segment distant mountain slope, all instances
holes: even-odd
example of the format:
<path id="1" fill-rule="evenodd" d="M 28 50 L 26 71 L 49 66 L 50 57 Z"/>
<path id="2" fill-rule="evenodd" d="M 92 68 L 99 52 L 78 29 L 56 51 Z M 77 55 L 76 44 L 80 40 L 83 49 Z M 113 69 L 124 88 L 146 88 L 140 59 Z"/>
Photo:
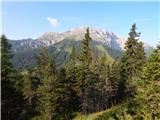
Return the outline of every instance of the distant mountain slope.
<path id="1" fill-rule="evenodd" d="M 9 40 L 9 42 L 12 46 L 12 51 L 17 52 L 25 51 L 31 49 L 38 48 L 46 46 L 43 42 L 29 38 L 29 39 L 15 40 Z"/>
<path id="2" fill-rule="evenodd" d="M 57 67 L 65 65 L 68 61 L 70 57 L 70 56 L 73 46 L 75 46 L 77 54 L 78 55 L 80 53 L 81 49 L 81 41 L 77 41 L 69 40 L 65 39 L 65 40 L 59 42 L 54 44 L 54 45 L 47 47 L 49 52 L 50 53 L 52 57 L 54 57 L 56 61 L 56 65 Z M 32 49 L 34 48 L 27 50 L 24 51 L 14 52 L 15 54 L 13 58 L 13 63 L 14 67 L 21 69 L 23 69 L 25 67 L 31 67 L 36 65 L 36 57 L 38 54 L 40 50 L 40 48 Z M 122 53 L 123 52 L 113 49 L 109 48 L 109 47 L 95 41 L 92 41 L 90 45 L 93 52 L 93 57 L 98 58 L 97 56 L 100 56 L 104 54 L 107 56 L 108 60 L 109 61 L 113 61 L 115 59 L 119 59 L 121 57 Z"/>
<path id="3" fill-rule="evenodd" d="M 38 54 L 40 48 L 46 47 L 48 48 L 51 55 L 55 57 L 57 62 L 57 66 L 60 66 L 65 64 L 68 60 L 73 46 L 76 46 L 76 49 L 79 54 L 80 50 L 80 44 L 83 39 L 86 32 L 86 27 L 79 27 L 62 33 L 48 32 L 45 33 L 36 39 L 27 39 L 12 41 L 14 40 L 9 40 L 9 41 L 12 45 L 12 50 L 15 54 L 13 61 L 14 66 L 19 68 L 23 68 L 27 66 L 34 66 L 36 62 L 35 59 L 36 54 Z M 90 28 L 90 35 L 92 39 L 92 41 L 90 45 L 95 55 L 93 56 L 98 56 L 105 53 L 109 60 L 118 59 L 120 58 L 124 49 L 125 41 L 125 39 L 117 36 L 116 34 L 100 29 L 98 29 Z M 149 50 L 153 48 L 146 44 L 144 46 L 147 51 L 151 51 Z"/>

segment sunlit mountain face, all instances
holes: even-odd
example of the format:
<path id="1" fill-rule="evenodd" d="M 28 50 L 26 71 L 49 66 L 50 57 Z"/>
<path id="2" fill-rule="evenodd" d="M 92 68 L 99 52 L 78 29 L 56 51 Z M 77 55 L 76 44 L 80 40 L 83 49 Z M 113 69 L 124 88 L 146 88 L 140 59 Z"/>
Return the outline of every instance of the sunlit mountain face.
<path id="1" fill-rule="evenodd" d="M 54 32 L 46 32 L 44 33 L 36 39 L 26 39 L 14 41 L 11 41 L 12 46 L 14 51 L 31 48 L 37 48 L 46 46 L 50 46 L 54 44 L 67 39 L 67 40 L 80 41 L 84 38 L 84 33 L 85 35 L 86 29 L 88 27 L 78 27 L 65 32 L 60 33 Z M 90 35 L 93 41 L 95 41 L 101 44 L 107 45 L 109 47 L 116 50 L 124 50 L 124 47 L 126 39 L 122 37 L 116 35 L 115 33 L 106 31 L 106 30 L 94 28 L 90 28 Z M 144 46 L 147 50 L 152 48 L 151 46 L 146 43 L 145 42 Z"/>

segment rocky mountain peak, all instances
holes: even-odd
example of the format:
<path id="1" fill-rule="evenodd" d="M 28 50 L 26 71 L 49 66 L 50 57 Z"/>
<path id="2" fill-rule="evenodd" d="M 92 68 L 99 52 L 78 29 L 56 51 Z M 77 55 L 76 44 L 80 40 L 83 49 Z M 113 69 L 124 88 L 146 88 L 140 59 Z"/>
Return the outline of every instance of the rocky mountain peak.
<path id="1" fill-rule="evenodd" d="M 51 32 L 47 32 L 43 34 L 43 35 L 38 38 L 38 40 L 39 40 L 48 46 L 56 43 L 61 41 L 65 39 L 76 40 L 74 41 L 81 40 L 84 38 L 84 35 L 86 32 L 87 27 L 83 26 L 79 27 L 77 27 L 65 32 L 61 33 Z M 125 41 L 124 39 L 119 37 L 115 34 L 113 32 L 109 32 L 105 30 L 102 29 L 89 27 L 90 33 L 90 35 L 92 39 L 93 40 L 99 43 L 105 44 L 114 49 L 121 50 L 123 50 Z"/>

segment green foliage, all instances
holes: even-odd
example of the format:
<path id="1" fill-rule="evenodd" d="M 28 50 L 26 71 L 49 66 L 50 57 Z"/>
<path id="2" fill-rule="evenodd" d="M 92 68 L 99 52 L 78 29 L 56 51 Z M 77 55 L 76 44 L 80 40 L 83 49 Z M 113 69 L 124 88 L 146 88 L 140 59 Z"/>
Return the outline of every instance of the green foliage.
<path id="1" fill-rule="evenodd" d="M 25 66 L 25 70 L 21 71 L 15 71 L 12 66 L 10 61 L 12 56 L 10 51 L 11 47 L 4 35 L 1 37 L 1 41 L 2 79 L 2 119 L 13 119 L 20 120 L 18 119 L 45 120 L 68 120 L 73 119 L 94 120 L 139 120 L 156 120 L 160 119 L 160 105 L 159 107 L 160 99 L 160 45 L 151 53 L 150 57 L 146 60 L 142 43 L 137 41 L 140 34 L 136 32 L 136 25 L 134 24 L 131 29 L 125 48 L 124 54 L 120 61 L 115 61 L 110 57 L 110 53 L 117 53 L 115 51 L 105 52 L 109 49 L 105 46 L 92 42 L 89 32 L 89 28 L 87 28 L 84 38 L 81 43 L 75 44 L 72 40 L 69 42 L 57 43 L 55 48 L 52 46 L 46 49 L 46 48 L 31 55 L 35 60 L 35 55 L 37 55 L 37 65 L 33 68 Z M 55 54 L 60 57 L 57 59 L 52 59 Z M 65 61 L 67 58 L 67 61 L 62 66 L 61 61 Z M 67 48 L 63 48 L 66 44 Z M 76 112 L 77 117 L 74 116 Z M 113 56 L 116 57 L 116 54 Z M 29 52 L 25 54 L 31 53 Z"/>
<path id="2" fill-rule="evenodd" d="M 92 60 L 91 49 L 89 45 L 91 40 L 92 40 L 89 33 L 89 29 L 88 27 L 85 35 L 85 38 L 83 40 L 81 44 L 82 48 L 82 51 L 79 58 L 80 62 L 83 63 L 83 67 L 87 67 L 85 68 L 89 67 L 90 63 Z"/>
<path id="3" fill-rule="evenodd" d="M 114 89 L 118 89 L 119 85 L 118 87 L 119 83 L 121 77 L 120 75 L 120 71 L 121 67 L 120 69 L 120 63 L 116 61 L 115 61 L 111 64 L 109 72 L 108 79 L 112 85 L 112 86 Z"/>
<path id="4" fill-rule="evenodd" d="M 29 120 L 44 120 L 44 118 L 40 115 L 38 116 L 33 117 Z"/>
<path id="5" fill-rule="evenodd" d="M 27 70 L 23 72 L 23 77 L 24 75 L 23 80 L 23 93 L 25 97 L 25 99 L 28 99 L 28 103 L 31 104 L 32 104 L 33 93 L 32 88 L 32 84 L 31 75 L 30 71 L 27 71 Z"/>
<path id="6" fill-rule="evenodd" d="M 142 67 L 145 62 L 145 54 L 143 46 L 143 43 L 142 42 L 138 42 L 138 38 L 140 35 L 140 33 L 137 33 L 136 30 L 136 24 L 133 24 L 131 30 L 129 34 L 129 37 L 126 43 L 125 44 L 125 50 L 126 50 L 122 59 L 122 62 L 126 70 L 126 72 L 128 76 L 129 80 L 130 79 L 135 76 L 140 76 L 141 70 L 142 72 Z"/>
<path id="7" fill-rule="evenodd" d="M 36 115 L 37 115 L 36 106 L 37 96 L 36 92 L 37 88 L 38 87 L 40 83 L 39 82 L 39 78 L 37 76 L 36 69 L 25 69 L 25 70 L 21 72 L 20 80 L 16 83 L 20 90 L 21 91 L 22 91 L 24 98 L 26 102 L 26 104 L 23 110 L 23 114 L 22 115 L 23 119 L 29 119 Z"/>
<path id="8" fill-rule="evenodd" d="M 114 107 L 112 107 L 112 108 L 105 111 L 102 115 L 98 116 L 95 120 L 132 120 L 132 116 L 127 113 L 126 105 L 124 104 Z"/>
<path id="9" fill-rule="evenodd" d="M 70 116 L 71 108 L 69 108 L 73 106 L 69 106 L 72 104 L 69 103 L 70 101 L 72 86 L 69 85 L 71 85 L 69 80 L 68 80 L 66 76 L 66 72 L 64 68 L 61 68 L 58 76 L 58 79 L 56 87 L 57 87 L 57 96 L 58 100 L 57 98 L 58 104 L 58 110 L 59 114 L 64 118 L 62 119 L 66 119 L 66 120 L 70 119 L 70 118 L 71 114 Z"/>
<path id="10" fill-rule="evenodd" d="M 137 114 L 136 113 L 135 118 L 150 119 L 160 119 L 160 105 L 159 107 L 160 99 L 160 64 L 160 47 L 158 46 L 157 45 L 157 49 L 154 50 L 150 56 L 147 63 L 145 65 L 143 69 L 142 79 L 140 83 L 138 85 L 138 93 L 135 98 L 135 100 L 138 105 L 136 108 Z"/>
<path id="11" fill-rule="evenodd" d="M 70 56 L 70 60 L 66 67 L 66 78 L 68 81 L 68 86 L 70 86 L 69 92 L 70 98 L 69 97 L 70 101 L 69 99 L 70 110 L 73 111 L 80 109 L 79 108 L 79 100 L 76 90 L 77 77 L 76 79 L 77 75 L 76 77 L 78 70 L 77 61 L 76 50 L 75 52 L 75 47 L 73 47 L 72 50 L 72 52 Z"/>
<path id="12" fill-rule="evenodd" d="M 21 92 L 17 90 L 17 88 L 15 86 L 15 82 L 17 79 L 16 75 L 19 76 L 13 68 L 11 64 L 11 57 L 12 57 L 10 49 L 11 49 L 11 45 L 8 42 L 7 38 L 3 35 L 1 37 L 1 68 L 2 66 L 1 73 L 1 106 L 1 119 L 6 119 L 4 120 L 13 119 L 20 119 L 20 116 L 23 108 L 24 102 L 24 100 Z"/>
<path id="13" fill-rule="evenodd" d="M 120 93 L 123 97 L 122 92 L 124 95 L 125 91 L 128 95 L 126 96 L 131 96 L 135 94 L 135 80 L 139 78 L 141 76 L 142 68 L 145 62 L 145 54 L 142 42 L 138 42 L 138 38 L 140 35 L 140 33 L 137 33 L 136 30 L 136 24 L 133 24 L 130 32 L 129 35 L 128 39 L 125 44 L 125 51 L 120 63 L 121 67 L 120 74 L 121 74 L 121 78 L 120 85 L 118 85 L 123 87 L 120 87 L 120 91 L 123 91 Z M 126 90 L 124 89 L 125 87 L 126 89 Z M 132 93 L 130 92 L 131 90 L 132 92 Z"/>
<path id="14" fill-rule="evenodd" d="M 109 94 L 106 99 L 106 95 L 109 90 L 110 91 L 111 91 L 110 82 L 108 78 L 109 78 L 109 67 L 110 61 L 109 63 L 108 58 L 105 54 L 103 55 L 99 58 L 98 65 L 94 65 L 93 67 L 94 77 L 93 79 L 96 79 L 95 83 L 96 95 L 95 94 L 96 102 L 93 104 L 97 104 L 95 106 L 96 112 L 97 110 L 99 111 L 103 110 L 107 108 L 107 102 L 109 106 L 109 104 L 108 100 L 109 96 Z"/>
<path id="15" fill-rule="evenodd" d="M 76 117 L 73 118 L 73 120 L 94 120 L 104 113 L 104 111 L 100 111 L 102 112 L 93 113 L 88 115 L 80 114 L 81 113 L 76 113 Z"/>
<path id="16" fill-rule="evenodd" d="M 84 114 L 88 114 L 87 113 L 92 111 L 91 108 L 93 108 L 89 106 L 93 101 L 93 99 L 91 99 L 91 93 L 92 95 L 91 91 L 93 90 L 93 87 L 95 83 L 93 77 L 92 79 L 93 75 L 93 74 L 91 70 L 90 69 L 92 61 L 92 58 L 91 49 L 89 45 L 91 40 L 91 38 L 89 34 L 89 29 L 88 27 L 86 32 L 85 37 L 82 42 L 82 51 L 79 57 L 79 63 L 80 63 L 78 67 L 78 70 L 76 78 L 77 78 L 77 84 L 76 88 L 78 95 L 80 99 L 81 105 L 80 104 L 81 109 Z M 93 107 L 93 104 L 92 105 Z"/>
<path id="17" fill-rule="evenodd" d="M 160 58 L 160 50 L 158 46 L 153 52 L 146 63 L 143 67 L 143 70 L 141 76 L 138 81 L 137 79 L 136 89 L 136 95 L 134 95 L 134 98 L 130 99 L 127 100 L 125 104 L 114 108 L 114 107 L 109 110 L 106 111 L 103 115 L 99 116 L 100 117 L 96 120 L 110 119 L 117 120 L 123 120 L 124 118 L 127 120 L 156 120 L 160 119 L 160 111 L 159 107 L 160 99 L 160 83 L 159 85 L 160 77 L 160 66 L 159 62 Z"/>
<path id="18" fill-rule="evenodd" d="M 12 73 L 13 72 L 13 68 L 11 64 L 12 53 L 11 52 L 11 46 L 8 42 L 6 37 L 3 35 L 1 37 L 1 66 L 3 69 L 1 71 L 1 79 L 4 80 L 8 81 L 11 80 L 12 76 L 13 76 Z"/>
<path id="19" fill-rule="evenodd" d="M 55 115 L 56 108 L 57 106 L 56 102 L 57 102 L 56 86 L 56 82 L 57 78 L 56 76 L 54 63 L 50 56 L 49 55 L 47 51 L 48 50 L 45 50 L 41 52 L 38 58 L 39 58 L 38 65 L 39 72 L 41 77 L 41 84 L 38 88 L 37 90 L 38 98 L 38 107 L 41 114 L 44 118 L 44 119 L 48 120 L 52 120 Z"/>

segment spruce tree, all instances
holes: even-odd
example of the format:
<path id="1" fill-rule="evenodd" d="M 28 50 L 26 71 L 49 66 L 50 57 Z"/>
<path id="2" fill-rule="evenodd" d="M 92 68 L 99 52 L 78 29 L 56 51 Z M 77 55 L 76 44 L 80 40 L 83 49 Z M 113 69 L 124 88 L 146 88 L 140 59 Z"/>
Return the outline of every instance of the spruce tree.
<path id="1" fill-rule="evenodd" d="M 73 84 L 73 86 L 76 81 L 76 77 L 77 67 L 77 58 L 75 48 L 74 46 L 72 49 L 72 52 L 70 56 L 70 59 L 66 67 L 66 73 L 69 80 L 70 78 L 70 80 Z"/>
<path id="2" fill-rule="evenodd" d="M 37 90 L 38 98 L 38 108 L 41 114 L 42 115 L 44 120 L 53 120 L 54 116 L 56 115 L 57 101 L 56 86 L 56 82 L 57 78 L 56 75 L 54 62 L 48 52 L 47 49 L 44 49 L 39 55 L 38 63 L 38 67 L 41 78 L 41 84 L 38 88 Z"/>
<path id="3" fill-rule="evenodd" d="M 153 50 L 147 61 L 143 67 L 143 69 L 141 77 L 137 84 L 137 93 L 134 97 L 134 98 L 128 105 L 128 113 L 130 113 L 132 115 L 133 119 L 137 119 L 152 120 L 156 120 L 160 119 L 160 111 L 159 107 L 160 97 L 160 83 L 159 85 L 160 77 L 160 62 L 159 64 L 160 58 L 160 48 L 158 45 L 157 48 Z"/>
<path id="4" fill-rule="evenodd" d="M 70 120 L 70 113 L 72 110 L 71 111 L 70 97 L 72 97 L 70 92 L 72 86 L 70 86 L 70 82 L 68 78 L 67 80 L 66 74 L 66 70 L 63 68 L 61 68 L 58 75 L 57 86 L 56 84 L 57 88 L 57 92 L 58 104 L 58 111 L 61 116 L 63 116 L 63 119 L 66 120 Z"/>
<path id="5" fill-rule="evenodd" d="M 141 70 L 142 72 L 142 67 L 145 62 L 145 54 L 144 50 L 143 43 L 138 41 L 139 39 L 140 33 L 137 33 L 136 31 L 137 27 L 136 29 L 136 24 L 133 24 L 130 32 L 129 35 L 128 39 L 125 44 L 125 52 L 122 58 L 122 61 L 125 66 L 124 66 L 126 70 L 127 74 L 127 75 L 129 79 L 136 76 L 140 76 Z"/>
<path id="6" fill-rule="evenodd" d="M 70 58 L 69 62 L 66 67 L 66 79 L 68 80 L 68 84 L 70 87 L 69 91 L 70 101 L 69 99 L 70 109 L 71 111 L 75 111 L 79 109 L 79 97 L 77 95 L 76 89 L 76 85 L 79 85 L 75 83 L 77 83 L 76 73 L 77 75 L 78 69 L 77 64 L 78 62 L 75 48 L 73 45 L 71 56 L 70 54 Z"/>
<path id="7" fill-rule="evenodd" d="M 24 101 L 23 97 L 21 92 L 16 89 L 15 85 L 16 79 L 17 81 L 16 75 L 17 75 L 11 63 L 12 54 L 11 51 L 11 46 L 8 42 L 7 37 L 6 39 L 5 35 L 2 35 L 1 38 L 1 119 L 7 120 L 20 119 L 22 110 L 23 109 Z"/>
<path id="8" fill-rule="evenodd" d="M 109 70 L 108 75 L 108 80 L 110 84 L 109 88 L 111 89 L 111 95 L 109 95 L 113 97 L 110 99 L 112 99 L 111 103 L 115 105 L 117 104 L 119 99 L 118 92 L 119 86 L 120 88 L 121 86 L 121 90 L 125 88 L 122 88 L 123 87 L 124 87 L 126 86 L 122 84 L 124 83 L 118 84 L 121 82 L 120 77 L 121 79 L 120 71 L 121 67 L 120 69 L 120 65 L 118 61 L 114 61 L 110 66 L 109 64 L 108 72 Z"/>
<path id="9" fill-rule="evenodd" d="M 23 114 L 23 118 L 28 119 L 29 119 L 37 113 L 36 108 L 35 110 L 37 98 L 36 90 L 39 84 L 39 78 L 36 77 L 36 73 L 35 69 L 26 69 L 22 71 L 21 74 L 21 80 L 19 80 L 18 85 L 19 83 L 19 88 L 21 89 L 24 96 L 25 102 L 26 100 L 26 105 L 23 111 L 24 111 Z"/>
<path id="10" fill-rule="evenodd" d="M 91 105 L 89 104 L 93 102 L 91 98 L 92 96 L 93 98 L 93 92 L 92 90 L 94 82 L 94 79 L 92 79 L 92 70 L 91 72 L 90 67 L 92 62 L 92 58 L 90 46 L 89 46 L 91 39 L 89 32 L 89 28 L 87 28 L 84 39 L 82 41 L 81 47 L 82 45 L 81 51 L 82 51 L 79 57 L 79 62 L 80 62 L 78 67 L 79 69 L 77 73 L 77 89 L 76 87 L 78 95 L 80 98 L 81 105 L 80 105 L 82 113 L 86 114 L 91 111 L 93 110 L 89 109 L 94 105 L 90 106 Z"/>
<path id="11" fill-rule="evenodd" d="M 130 32 L 129 35 L 128 39 L 125 44 L 125 51 L 120 63 L 121 68 L 120 72 L 121 76 L 121 81 L 119 81 L 119 91 L 121 91 L 120 95 L 124 96 L 124 88 L 127 93 L 127 94 L 134 94 L 134 88 L 136 83 L 136 79 L 141 76 L 142 68 L 145 62 L 145 54 L 143 46 L 143 43 L 138 41 L 139 39 L 140 33 L 137 33 L 136 30 L 136 24 L 133 24 Z M 122 87 L 123 85 L 123 89 Z M 131 92 L 132 90 L 132 93 Z"/>
<path id="12" fill-rule="evenodd" d="M 32 88 L 33 90 L 32 86 L 31 73 L 29 70 L 25 70 L 23 73 L 23 93 L 25 97 L 25 99 L 27 99 L 29 105 L 32 106 L 33 92 Z"/>
<path id="13" fill-rule="evenodd" d="M 1 63 L 2 61 L 1 67 L 3 68 L 1 72 L 2 76 L 1 77 L 2 80 L 6 80 L 6 81 L 10 79 L 11 79 L 11 74 L 14 70 L 13 71 L 13 67 L 11 63 L 12 54 L 11 51 L 11 44 L 9 44 L 7 39 L 4 34 L 3 36 L 2 34 L 1 39 Z"/>
<path id="14" fill-rule="evenodd" d="M 81 58 L 79 58 L 82 63 L 85 63 L 84 67 L 88 68 L 90 64 L 90 63 L 92 60 L 91 52 L 90 43 L 92 39 L 91 39 L 89 31 L 89 28 L 87 28 L 84 38 L 82 41 L 81 45 L 82 47 L 82 51 L 80 57 Z"/>
<path id="15" fill-rule="evenodd" d="M 137 120 L 138 118 L 145 119 L 149 119 L 156 120 L 160 119 L 160 104 L 159 106 L 160 100 L 160 46 L 158 45 L 156 49 L 155 48 L 149 57 L 149 58 L 147 62 L 143 68 L 143 72 L 141 80 L 138 85 L 138 93 L 135 97 L 135 103 L 139 104 L 136 106 L 135 104 L 136 109 L 135 113 L 137 113 L 135 117 Z M 139 112 L 136 112 L 137 111 Z"/>
<path id="16" fill-rule="evenodd" d="M 97 94 L 98 99 L 97 100 L 97 107 L 98 111 L 103 110 L 107 107 L 106 106 L 107 99 L 105 93 L 106 95 L 106 91 L 108 88 L 107 84 L 108 80 L 108 64 L 107 57 L 105 54 L 101 56 L 98 63 L 98 71 L 97 76 L 98 74 L 98 79 L 96 83 L 96 89 L 98 93 Z M 96 73 L 96 70 L 95 71 Z"/>

